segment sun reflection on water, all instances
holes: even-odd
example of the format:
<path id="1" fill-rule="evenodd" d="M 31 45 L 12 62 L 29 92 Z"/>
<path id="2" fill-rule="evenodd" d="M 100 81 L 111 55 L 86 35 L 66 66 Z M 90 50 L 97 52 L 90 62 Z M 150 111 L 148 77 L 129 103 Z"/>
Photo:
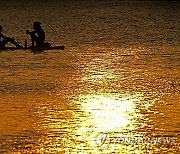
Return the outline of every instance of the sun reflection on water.
<path id="1" fill-rule="evenodd" d="M 83 141 L 81 140 L 86 140 L 90 147 L 94 149 L 98 149 L 97 146 L 97 136 L 101 133 L 116 133 L 127 136 L 138 135 L 131 132 L 134 132 L 143 124 L 138 121 L 139 118 L 142 118 L 143 115 L 141 114 L 139 109 L 137 107 L 139 103 L 140 105 L 142 98 L 143 100 L 143 94 L 137 94 L 132 96 L 125 94 L 100 93 L 102 94 L 94 94 L 80 95 L 79 98 L 80 103 L 79 104 L 82 111 L 85 115 L 86 116 L 81 116 L 80 120 L 81 122 L 80 126 L 76 129 L 74 133 L 79 135 L 77 139 Z"/>
<path id="2" fill-rule="evenodd" d="M 90 113 L 90 119 L 96 129 L 98 129 L 101 131 L 112 131 L 116 129 L 126 129 L 128 125 L 131 125 L 132 120 L 136 118 L 137 114 L 136 104 L 140 101 L 137 97 L 129 96 L 131 97 L 124 96 L 122 95 L 118 97 L 118 96 L 110 94 L 101 94 L 99 95 L 82 95 L 79 97 L 82 102 L 82 109 L 88 113 Z"/>

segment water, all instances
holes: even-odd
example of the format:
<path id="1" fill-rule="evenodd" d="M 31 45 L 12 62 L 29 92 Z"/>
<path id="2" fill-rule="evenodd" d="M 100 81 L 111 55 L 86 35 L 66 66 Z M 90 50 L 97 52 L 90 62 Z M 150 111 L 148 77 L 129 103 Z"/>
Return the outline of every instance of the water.
<path id="1" fill-rule="evenodd" d="M 65 45 L 65 51 L 58 50 L 36 53 L 21 50 L 0 52 L 0 153 L 158 153 L 167 152 L 178 153 L 179 149 L 179 88 L 180 82 L 179 59 L 180 43 L 179 3 L 156 1 L 147 2 L 133 1 L 67 1 L 38 1 L 24 2 L 19 0 L 18 2 L 10 1 L 4 1 L 0 2 L 1 10 L 0 20 L 6 34 L 12 36 L 23 42 L 24 38 L 29 40 L 24 31 L 32 28 L 32 23 L 37 20 L 41 21 L 47 33 L 47 40 L 54 45 Z"/>

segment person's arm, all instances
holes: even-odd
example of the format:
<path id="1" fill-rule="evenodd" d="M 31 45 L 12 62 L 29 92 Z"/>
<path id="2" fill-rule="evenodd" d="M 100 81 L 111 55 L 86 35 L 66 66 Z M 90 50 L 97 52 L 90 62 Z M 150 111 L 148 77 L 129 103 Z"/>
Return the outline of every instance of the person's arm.
<path id="1" fill-rule="evenodd" d="M 28 30 L 26 30 L 26 34 L 36 34 L 36 31 L 31 31 L 31 32 Z"/>
<path id="2" fill-rule="evenodd" d="M 0 34 L 0 38 L 6 39 L 7 37 L 1 33 Z"/>
<path id="3" fill-rule="evenodd" d="M 12 38 L 8 37 L 1 33 L 0 34 L 0 38 L 2 38 L 9 41 L 14 41 L 14 38 Z"/>

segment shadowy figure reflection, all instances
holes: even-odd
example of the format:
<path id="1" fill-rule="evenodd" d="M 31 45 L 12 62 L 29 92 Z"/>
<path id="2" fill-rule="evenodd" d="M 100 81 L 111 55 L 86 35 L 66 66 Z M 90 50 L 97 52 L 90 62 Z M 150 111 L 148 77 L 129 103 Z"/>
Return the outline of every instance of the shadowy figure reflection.
<path id="1" fill-rule="evenodd" d="M 41 23 L 36 21 L 35 23 L 34 21 L 33 28 L 35 30 L 30 32 L 29 30 L 26 30 L 26 34 L 29 34 L 31 38 L 32 43 L 32 47 L 36 46 L 37 47 L 50 47 L 50 43 L 46 42 L 45 41 L 45 33 L 42 27 L 41 28 Z"/>
<path id="2" fill-rule="evenodd" d="M 5 48 L 7 43 L 9 42 L 19 48 L 22 48 L 22 46 L 17 43 L 14 38 L 11 38 L 6 36 L 2 33 L 3 29 L 2 25 L 0 25 L 0 49 Z"/>

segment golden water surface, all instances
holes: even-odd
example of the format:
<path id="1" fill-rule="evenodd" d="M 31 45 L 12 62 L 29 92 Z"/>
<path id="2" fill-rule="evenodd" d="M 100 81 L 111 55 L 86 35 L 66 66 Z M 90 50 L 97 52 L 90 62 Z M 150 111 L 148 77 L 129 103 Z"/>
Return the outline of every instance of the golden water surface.
<path id="1" fill-rule="evenodd" d="M 0 153 L 156 153 L 167 152 L 178 153 L 179 149 L 179 130 L 180 124 L 179 113 L 180 109 L 179 102 L 179 52 L 173 48 L 166 48 L 156 51 L 146 48 L 107 48 L 96 46 L 83 46 L 80 48 L 68 48 L 63 51 L 47 51 L 40 53 L 32 53 L 29 51 L 14 51 L 0 52 L 1 65 L 0 72 Z"/>

